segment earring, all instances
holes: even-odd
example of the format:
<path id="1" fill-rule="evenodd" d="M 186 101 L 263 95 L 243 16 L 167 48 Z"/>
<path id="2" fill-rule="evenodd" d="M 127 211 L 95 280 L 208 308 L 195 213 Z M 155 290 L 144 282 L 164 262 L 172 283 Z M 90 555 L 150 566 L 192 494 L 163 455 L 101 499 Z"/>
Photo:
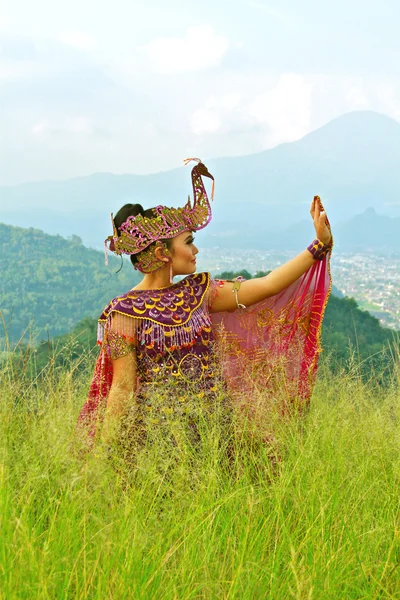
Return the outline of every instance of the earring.
<path id="1" fill-rule="evenodd" d="M 173 282 L 173 274 L 172 261 L 169 263 L 170 267 L 169 269 L 170 273 L 170 284 L 174 283 Z"/>
<path id="2" fill-rule="evenodd" d="M 120 256 L 121 260 L 121 264 L 119 269 L 116 272 L 116 274 L 120 272 L 122 270 L 123 266 L 123 260 L 122 253 Z"/>

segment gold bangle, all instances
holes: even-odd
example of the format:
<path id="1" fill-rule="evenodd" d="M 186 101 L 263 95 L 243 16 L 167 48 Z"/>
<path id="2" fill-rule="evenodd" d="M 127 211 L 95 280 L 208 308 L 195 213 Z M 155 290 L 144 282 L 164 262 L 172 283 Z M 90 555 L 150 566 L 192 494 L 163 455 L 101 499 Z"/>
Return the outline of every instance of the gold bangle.
<path id="1" fill-rule="evenodd" d="M 240 288 L 241 284 L 241 280 L 239 279 L 235 279 L 233 283 L 232 291 L 235 295 L 236 304 L 238 309 L 246 309 L 246 306 L 242 304 L 239 303 L 238 298 L 238 292 Z"/>

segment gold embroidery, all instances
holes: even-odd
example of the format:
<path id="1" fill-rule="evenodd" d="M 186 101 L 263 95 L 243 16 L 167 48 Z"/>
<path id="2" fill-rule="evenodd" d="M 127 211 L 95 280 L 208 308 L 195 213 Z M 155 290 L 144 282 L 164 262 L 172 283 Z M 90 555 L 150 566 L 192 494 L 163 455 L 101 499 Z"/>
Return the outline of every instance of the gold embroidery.
<path id="1" fill-rule="evenodd" d="M 105 342 L 109 349 L 111 359 L 115 360 L 122 357 L 127 355 L 134 350 L 134 346 L 121 336 L 111 330 L 106 333 L 107 334 Z"/>

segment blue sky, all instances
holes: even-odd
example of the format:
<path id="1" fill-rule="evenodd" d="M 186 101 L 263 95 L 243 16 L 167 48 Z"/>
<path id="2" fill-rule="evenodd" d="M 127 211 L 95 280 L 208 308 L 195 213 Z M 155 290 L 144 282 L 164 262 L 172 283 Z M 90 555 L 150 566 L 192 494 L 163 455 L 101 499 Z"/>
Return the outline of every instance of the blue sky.
<path id="1" fill-rule="evenodd" d="M 3 0 L 0 16 L 0 184 L 14 184 L 26 181 L 67 178 L 99 172 L 146 173 L 178 167 L 186 155 L 209 157 L 248 154 L 295 140 L 343 113 L 355 110 L 375 110 L 400 121 L 400 3 L 393 0 L 373 1 L 271 1 L 257 0 L 149 1 L 58 0 Z"/>

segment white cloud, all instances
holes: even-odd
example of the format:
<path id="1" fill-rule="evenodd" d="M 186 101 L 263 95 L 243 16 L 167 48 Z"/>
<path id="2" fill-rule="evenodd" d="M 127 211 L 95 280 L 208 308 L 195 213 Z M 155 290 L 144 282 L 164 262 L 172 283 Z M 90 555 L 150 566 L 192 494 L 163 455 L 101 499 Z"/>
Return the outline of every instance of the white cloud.
<path id="1" fill-rule="evenodd" d="M 240 105 L 241 95 L 236 92 L 219 95 L 213 95 L 207 98 L 205 103 L 205 107 L 196 110 L 192 115 L 190 119 L 190 124 L 191 130 L 195 135 L 210 134 L 215 133 L 220 130 L 224 126 L 225 131 L 230 128 L 229 121 Z"/>
<path id="2" fill-rule="evenodd" d="M 97 46 L 97 42 L 94 37 L 86 32 L 77 30 L 75 31 L 71 31 L 63 32 L 58 36 L 57 41 L 76 49 L 85 51 L 90 52 L 94 50 Z"/>
<path id="3" fill-rule="evenodd" d="M 12 82 L 19 80 L 26 80 L 33 77 L 41 76 L 46 73 L 46 69 L 45 65 L 41 64 L 37 61 L 22 60 L 16 61 L 15 60 L 3 59 L 0 58 L 0 83 Z"/>
<path id="4" fill-rule="evenodd" d="M 206 104 L 207 108 L 219 108 L 225 110 L 232 110 L 239 106 L 241 99 L 241 94 L 237 92 L 233 92 L 225 94 L 218 97 L 214 96 L 209 97 Z"/>
<path id="5" fill-rule="evenodd" d="M 67 72 L 68 76 L 84 67 L 94 68 L 98 62 L 88 55 L 88 50 L 94 47 L 94 40 L 85 35 L 73 37 L 47 38 L 9 34 L 2 35 L 0 31 L 0 83 L 21 81 L 30 82 L 41 79 L 56 77 L 60 78 L 62 73 Z"/>
<path id="6" fill-rule="evenodd" d="M 350 104 L 353 110 L 364 110 L 370 108 L 370 102 L 365 93 L 362 84 L 356 84 L 351 86 L 347 93 L 345 94 L 345 98 Z"/>
<path id="7" fill-rule="evenodd" d="M 288 12 L 286 12 L 277 9 L 269 5 L 264 2 L 259 2 L 251 0 L 248 3 L 249 6 L 260 10 L 269 16 L 283 23 L 287 23 L 292 21 L 293 19 Z"/>
<path id="8" fill-rule="evenodd" d="M 192 113 L 189 121 L 191 131 L 198 136 L 203 135 L 212 139 L 214 146 L 224 142 L 236 148 L 233 139 L 252 140 L 254 151 L 270 148 L 284 142 L 290 142 L 301 138 L 312 130 L 312 99 L 314 87 L 313 80 L 300 74 L 287 73 L 282 75 L 275 82 L 259 73 L 259 77 L 237 78 L 229 83 L 229 89 L 224 81 L 215 92 L 204 100 L 204 104 Z M 227 147 L 218 151 L 227 154 Z"/>
<path id="9" fill-rule="evenodd" d="M 392 82 L 383 82 L 379 87 L 377 94 L 379 100 L 382 104 L 386 112 L 390 114 L 393 118 L 400 121 L 400 87 Z"/>
<path id="10" fill-rule="evenodd" d="M 89 135 L 93 133 L 94 128 L 90 118 L 86 117 L 72 117 L 66 116 L 60 118 L 56 121 L 51 122 L 47 119 L 38 122 L 33 125 L 31 132 L 35 137 L 42 137 L 55 134 L 61 134 Z"/>
<path id="11" fill-rule="evenodd" d="M 266 144 L 270 147 L 281 143 L 298 139 L 307 134 L 311 128 L 311 112 L 312 86 L 303 76 L 298 74 L 287 73 L 281 75 L 276 86 L 255 97 L 248 107 L 249 114 L 257 123 L 266 125 L 268 129 L 266 136 Z"/>
<path id="12" fill-rule="evenodd" d="M 44 135 L 48 131 L 50 127 L 48 121 L 42 121 L 37 123 L 33 126 L 31 131 L 33 135 L 40 137 L 40 136 Z"/>
<path id="13" fill-rule="evenodd" d="M 3 31 L 8 31 L 11 27 L 11 19 L 6 15 L 0 15 L 0 31 L 5 32 Z"/>
<path id="14" fill-rule="evenodd" d="M 215 133 L 219 129 L 221 125 L 221 121 L 219 115 L 215 111 L 207 109 L 199 109 L 192 115 L 191 122 L 191 130 L 197 135 L 199 135 L 211 133 Z"/>
<path id="15" fill-rule="evenodd" d="M 204 70 L 218 65 L 229 47 L 229 41 L 225 36 L 217 34 L 211 26 L 204 25 L 188 28 L 184 37 L 164 37 L 156 39 L 142 47 L 143 51 L 147 54 L 155 70 L 161 73 L 177 73 L 187 71 Z"/>

